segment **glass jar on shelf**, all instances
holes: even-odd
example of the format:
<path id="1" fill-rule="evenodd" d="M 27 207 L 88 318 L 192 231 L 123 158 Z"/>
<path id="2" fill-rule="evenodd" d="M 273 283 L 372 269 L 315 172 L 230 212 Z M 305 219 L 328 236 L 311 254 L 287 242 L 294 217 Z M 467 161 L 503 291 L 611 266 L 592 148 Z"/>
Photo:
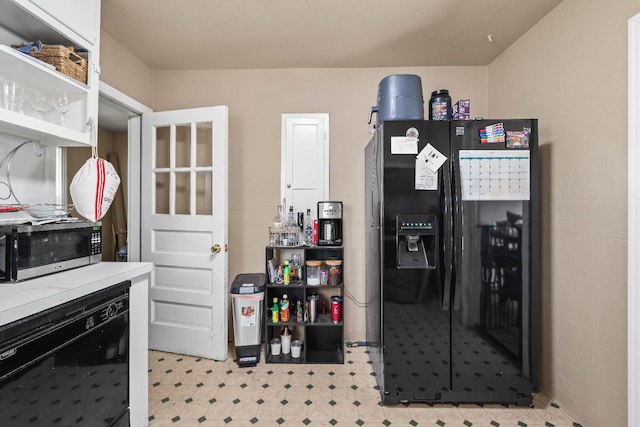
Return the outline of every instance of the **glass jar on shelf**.
<path id="1" fill-rule="evenodd" d="M 315 260 L 306 260 L 307 285 L 311 286 L 315 286 L 320 285 L 321 281 L 320 274 L 321 261 Z"/>
<path id="2" fill-rule="evenodd" d="M 328 269 L 328 285 L 333 286 L 337 286 L 342 283 L 341 274 L 341 270 L 342 260 L 327 260 L 326 262 Z"/>

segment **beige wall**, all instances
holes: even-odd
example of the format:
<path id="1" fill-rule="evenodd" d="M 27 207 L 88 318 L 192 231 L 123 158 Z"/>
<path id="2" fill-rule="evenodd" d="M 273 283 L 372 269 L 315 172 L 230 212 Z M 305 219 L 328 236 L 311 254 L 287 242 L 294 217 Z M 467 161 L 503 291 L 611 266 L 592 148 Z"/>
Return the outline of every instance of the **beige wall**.
<path id="1" fill-rule="evenodd" d="M 640 11 L 638 0 L 588 1 L 566 0 L 489 66 L 489 113 L 496 117 L 506 115 L 531 116 L 540 118 L 542 259 L 542 389 L 587 426 L 626 426 L 627 370 L 626 309 L 627 219 L 627 20 Z"/>
<path id="2" fill-rule="evenodd" d="M 100 80 L 106 83 L 139 102 L 147 106 L 153 105 L 153 71 L 108 34 L 102 31 L 100 45 L 100 61 L 101 67 Z"/>
<path id="3" fill-rule="evenodd" d="M 385 76 L 396 73 L 412 73 L 421 75 L 425 99 L 433 89 L 448 88 L 454 99 L 472 98 L 472 114 L 482 116 L 487 114 L 487 67 L 436 67 L 430 68 L 374 69 L 312 69 L 225 71 L 168 71 L 155 73 L 155 111 L 215 105 L 229 105 L 229 278 L 241 273 L 264 271 L 264 248 L 268 241 L 268 227 L 277 211 L 280 198 L 281 113 L 330 113 L 330 199 L 343 200 L 345 221 L 345 288 L 360 303 L 364 302 L 364 229 L 363 225 L 364 173 L 364 148 L 369 139 L 368 112 L 376 102 L 378 82 Z M 345 308 L 346 340 L 365 340 L 365 309 L 347 298 Z"/>

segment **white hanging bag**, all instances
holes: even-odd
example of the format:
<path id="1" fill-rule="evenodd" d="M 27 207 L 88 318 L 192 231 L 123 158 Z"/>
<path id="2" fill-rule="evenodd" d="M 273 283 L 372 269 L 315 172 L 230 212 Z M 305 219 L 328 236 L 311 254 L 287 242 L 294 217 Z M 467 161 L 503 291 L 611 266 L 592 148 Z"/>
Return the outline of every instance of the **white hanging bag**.
<path id="1" fill-rule="evenodd" d="M 107 212 L 114 198 L 120 183 L 120 178 L 112 164 L 104 159 L 98 157 L 96 148 L 94 145 L 92 155 L 76 173 L 70 185 L 70 192 L 76 211 L 85 218 L 91 221 L 99 221 Z"/>

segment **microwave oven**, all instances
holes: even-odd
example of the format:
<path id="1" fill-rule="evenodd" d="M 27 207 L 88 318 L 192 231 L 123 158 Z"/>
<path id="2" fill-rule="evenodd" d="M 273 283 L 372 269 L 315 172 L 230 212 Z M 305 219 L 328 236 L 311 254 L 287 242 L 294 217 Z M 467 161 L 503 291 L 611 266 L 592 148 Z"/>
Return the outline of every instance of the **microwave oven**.
<path id="1" fill-rule="evenodd" d="M 0 226 L 0 281 L 20 281 L 67 270 L 100 262 L 102 257 L 101 252 L 101 222 L 78 221 L 68 222 L 61 221 L 57 223 L 8 225 Z"/>

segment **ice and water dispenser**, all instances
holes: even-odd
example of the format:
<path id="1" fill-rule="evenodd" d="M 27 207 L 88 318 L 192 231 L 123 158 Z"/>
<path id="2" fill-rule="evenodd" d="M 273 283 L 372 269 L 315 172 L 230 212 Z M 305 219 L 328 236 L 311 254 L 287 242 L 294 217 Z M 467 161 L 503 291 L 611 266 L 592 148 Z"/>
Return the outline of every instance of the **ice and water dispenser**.
<path id="1" fill-rule="evenodd" d="M 396 256 L 398 269 L 435 269 L 437 261 L 436 241 L 437 231 L 437 217 L 434 215 L 422 214 L 415 215 L 396 215 Z"/>

